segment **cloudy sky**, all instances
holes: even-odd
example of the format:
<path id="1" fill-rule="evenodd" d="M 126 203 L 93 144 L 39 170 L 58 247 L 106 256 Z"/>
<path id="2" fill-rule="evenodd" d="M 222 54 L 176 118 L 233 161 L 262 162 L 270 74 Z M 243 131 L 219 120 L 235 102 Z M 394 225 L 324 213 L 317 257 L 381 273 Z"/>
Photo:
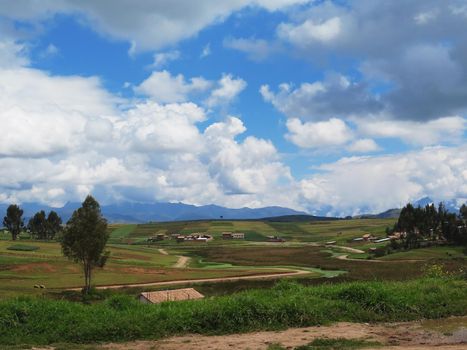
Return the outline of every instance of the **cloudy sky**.
<path id="1" fill-rule="evenodd" d="M 0 202 L 40 202 L 58 206 L 91 193 L 104 203 L 120 201 L 154 202 L 161 201 L 224 205 L 230 207 L 279 205 L 321 214 L 344 215 L 382 211 L 428 195 L 435 200 L 467 199 L 467 0 L 341 0 L 329 1 L 307 0 L 103 0 L 5 0 L 0 5 Z"/>

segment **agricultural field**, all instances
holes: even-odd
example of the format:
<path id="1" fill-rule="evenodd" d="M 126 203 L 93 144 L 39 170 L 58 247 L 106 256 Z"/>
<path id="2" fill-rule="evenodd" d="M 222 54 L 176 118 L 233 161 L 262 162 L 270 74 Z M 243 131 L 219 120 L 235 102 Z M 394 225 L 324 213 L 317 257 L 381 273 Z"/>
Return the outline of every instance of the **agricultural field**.
<path id="1" fill-rule="evenodd" d="M 265 242 L 268 236 L 276 235 L 284 238 L 290 243 L 316 242 L 323 243 L 334 239 L 339 244 L 351 244 L 356 247 L 364 242 L 348 242 L 353 239 L 368 234 L 384 237 L 386 228 L 394 225 L 395 219 L 362 219 L 357 220 L 310 221 L 304 222 L 285 222 L 257 221 L 253 220 L 245 221 L 196 221 L 151 223 L 136 225 L 112 225 L 111 241 L 125 243 L 132 243 L 145 242 L 147 238 L 159 234 L 165 234 L 169 235 L 173 233 L 185 234 L 198 233 L 208 234 L 217 239 L 221 238 L 221 233 L 225 231 L 245 233 L 245 242 Z M 214 240 L 211 244 L 222 244 L 222 241 Z M 228 244 L 239 243 L 235 241 Z"/>
<path id="2" fill-rule="evenodd" d="M 298 271 L 304 274 L 296 277 L 306 284 L 319 283 L 323 280 L 331 281 L 354 280 L 397 280 L 415 278 L 422 274 L 427 264 L 442 263 L 449 270 L 466 268 L 466 258 L 461 248 L 441 247 L 426 248 L 397 253 L 369 260 L 368 249 L 384 245 L 352 240 L 368 233 L 383 238 L 386 227 L 394 225 L 394 220 L 365 219 L 361 220 L 347 220 L 300 222 L 242 221 L 200 221 L 136 224 L 109 224 L 109 242 L 110 258 L 104 269 L 96 269 L 93 279 L 96 286 L 121 285 L 171 281 L 184 281 Z M 9 241 L 7 234 L 0 234 L 0 298 L 22 294 L 41 294 L 45 291 L 33 286 L 44 285 L 47 291 L 58 291 L 81 286 L 83 281 L 80 266 L 64 258 L 58 243 L 35 241 L 24 235 L 16 242 Z M 257 285 L 270 286 L 274 282 L 243 280 L 219 284 L 218 288 L 205 283 L 202 289 L 212 294 L 224 294 Z M 174 239 L 148 243 L 148 238 L 161 233 L 168 235 L 175 233 L 183 234 L 200 233 L 212 235 L 214 239 L 206 243 L 190 242 L 177 243 Z M 245 240 L 223 240 L 220 234 L 225 231 L 245 232 Z M 287 241 L 282 243 L 267 243 L 267 236 L 281 236 Z M 157 289 L 157 286 L 149 286 L 145 289 Z M 330 241 L 336 241 L 330 245 L 326 245 Z"/>
<path id="3" fill-rule="evenodd" d="M 5 234 L 0 234 L 0 309 L 4 314 L 9 331 L 0 336 L 0 344 L 16 346 L 26 341 L 31 344 L 65 343 L 64 348 L 85 349 L 89 346 L 68 344 L 160 338 L 190 332 L 202 334 L 244 332 L 315 325 L 338 321 L 365 322 L 410 320 L 445 317 L 451 315 L 465 315 L 465 278 L 460 277 L 467 268 L 467 260 L 463 248 L 446 246 L 415 249 L 375 258 L 369 254 L 369 249 L 386 245 L 352 240 L 369 233 L 384 238 L 386 227 L 393 225 L 394 221 L 369 219 L 311 222 L 221 221 L 203 221 L 136 224 L 113 224 L 108 227 L 110 257 L 104 269 L 95 269 L 93 280 L 96 287 L 90 299 L 85 300 L 80 292 L 83 282 L 83 274 L 79 265 L 63 257 L 59 243 L 33 240 L 23 233 L 15 243 Z M 134 298 L 142 292 L 195 286 L 207 298 L 203 300 L 143 306 Z M 199 233 L 213 235 L 213 241 L 177 243 L 173 238 L 149 243 L 148 238 L 162 233 L 166 235 Z M 223 240 L 221 234 L 225 231 L 245 233 L 245 240 Z M 282 236 L 286 242 L 267 242 L 267 236 Z M 39 298 L 13 298 L 18 296 L 43 296 Z M 17 322 L 17 317 L 23 317 L 25 321 Z"/>
<path id="4" fill-rule="evenodd" d="M 0 243 L 0 298 L 29 294 L 40 294 L 51 291 L 80 287 L 83 282 L 83 275 L 80 266 L 62 257 L 60 245 L 55 242 L 22 241 L 15 243 L 3 239 Z M 180 258 L 176 255 L 162 253 L 154 247 L 136 246 L 119 246 L 110 244 L 108 248 L 111 254 L 108 262 L 103 269 L 95 269 L 94 280 L 95 286 L 104 285 L 127 284 L 226 277 L 262 274 L 276 271 L 276 269 L 252 269 L 241 267 L 237 268 L 231 267 L 223 269 L 215 268 L 179 268 L 175 267 Z M 44 285 L 46 289 L 33 288 L 37 285 Z"/>

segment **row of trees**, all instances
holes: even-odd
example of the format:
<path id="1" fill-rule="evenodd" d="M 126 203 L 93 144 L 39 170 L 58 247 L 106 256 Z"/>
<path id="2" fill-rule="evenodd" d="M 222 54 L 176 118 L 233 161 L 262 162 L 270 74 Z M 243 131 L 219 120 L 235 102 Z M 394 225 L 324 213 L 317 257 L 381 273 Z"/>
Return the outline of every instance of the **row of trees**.
<path id="1" fill-rule="evenodd" d="M 25 227 L 23 217 L 22 218 L 24 212 L 18 205 L 12 204 L 7 209 L 6 216 L 4 217 L 3 224 L 11 234 L 13 240 L 16 240 L 20 233 L 26 228 L 35 239 L 54 239 L 56 235 L 62 228 L 62 221 L 59 215 L 55 211 L 51 211 L 48 215 L 42 210 L 36 213 L 29 221 L 27 227 Z"/>
<path id="2" fill-rule="evenodd" d="M 70 219 L 64 228 L 60 240 L 63 254 L 71 260 L 82 265 L 85 279 L 85 285 L 82 291 L 86 294 L 90 291 L 91 285 L 92 270 L 96 267 L 103 267 L 109 256 L 109 252 L 105 250 L 109 235 L 107 228 L 107 222 L 101 212 L 99 203 L 91 196 L 87 196 L 81 207 L 74 211 Z M 33 216 L 29 221 L 27 227 L 33 236 L 39 239 L 53 239 L 62 228 L 62 221 L 56 212 L 52 211 L 46 216 L 45 211 L 40 211 Z M 11 234 L 14 241 L 18 236 L 24 228 L 23 211 L 19 206 L 13 204 L 8 207 L 6 215 L 3 220 L 3 224 Z"/>
<path id="3" fill-rule="evenodd" d="M 414 248 L 419 246 L 421 241 L 426 240 L 436 241 L 441 240 L 458 245 L 467 245 L 467 207 L 464 203 L 460 209 L 458 214 L 449 212 L 442 202 L 437 207 L 433 204 L 422 207 L 415 207 L 408 203 L 401 211 L 399 218 L 392 231 L 405 233 L 402 237 L 405 248 Z"/>
<path id="4" fill-rule="evenodd" d="M 47 217 L 46 214 L 42 209 L 41 211 L 37 213 L 30 219 L 27 227 L 33 237 L 37 239 L 54 239 L 58 232 L 60 232 L 62 228 L 62 220 L 58 214 L 54 211 L 50 211 Z"/>

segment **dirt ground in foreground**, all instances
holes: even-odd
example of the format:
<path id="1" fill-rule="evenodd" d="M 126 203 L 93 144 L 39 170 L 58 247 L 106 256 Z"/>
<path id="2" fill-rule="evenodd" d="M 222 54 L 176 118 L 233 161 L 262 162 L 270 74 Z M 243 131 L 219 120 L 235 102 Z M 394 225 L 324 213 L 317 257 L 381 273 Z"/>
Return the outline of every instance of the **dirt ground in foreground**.
<path id="1" fill-rule="evenodd" d="M 336 338 L 363 339 L 380 342 L 384 349 L 415 350 L 429 349 L 444 350 L 467 350 L 467 317 L 452 317 L 447 319 L 399 323 L 369 324 L 347 323 L 338 323 L 328 326 L 286 329 L 282 331 L 262 332 L 217 336 L 190 335 L 174 337 L 157 341 L 140 341 L 124 343 L 115 343 L 102 345 L 102 349 L 131 350 L 205 350 L 244 349 L 254 350 L 258 349 L 265 350 L 271 344 L 279 344 L 288 349 L 307 344 L 317 338 Z"/>

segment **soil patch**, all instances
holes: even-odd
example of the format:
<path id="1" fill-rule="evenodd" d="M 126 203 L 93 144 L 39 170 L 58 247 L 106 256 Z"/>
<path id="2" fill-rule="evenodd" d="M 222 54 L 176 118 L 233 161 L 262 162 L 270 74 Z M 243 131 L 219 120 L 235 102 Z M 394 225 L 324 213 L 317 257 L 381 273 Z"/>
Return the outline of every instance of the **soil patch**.
<path id="1" fill-rule="evenodd" d="M 424 349 L 453 350 L 467 349 L 467 332 L 460 337 L 455 334 L 462 330 L 467 321 L 467 317 L 453 317 L 448 319 L 452 327 L 457 330 L 452 333 L 441 333 L 432 329 L 428 329 L 421 321 L 415 322 L 375 324 L 362 324 L 341 322 L 330 326 L 295 328 L 282 331 L 270 332 L 260 332 L 219 336 L 212 336 L 190 335 L 170 338 L 158 341 L 140 341 L 124 343 L 115 343 L 103 345 L 103 349 L 131 350 L 129 349 L 144 350 L 154 349 L 163 350 L 178 350 L 187 349 L 194 350 L 261 349 L 266 350 L 270 344 L 279 344 L 288 349 L 307 344 L 318 338 L 331 338 L 364 339 L 381 343 L 385 347 L 377 349 L 398 350 L 420 350 Z M 445 320 L 439 320 L 441 324 Z M 436 324 L 437 321 L 429 321 Z"/>
<path id="2" fill-rule="evenodd" d="M 48 263 L 30 263 L 32 264 L 27 264 L 15 265 L 11 270 L 11 271 L 18 272 L 27 272 L 43 272 L 52 273 L 57 271 L 56 267 Z"/>

